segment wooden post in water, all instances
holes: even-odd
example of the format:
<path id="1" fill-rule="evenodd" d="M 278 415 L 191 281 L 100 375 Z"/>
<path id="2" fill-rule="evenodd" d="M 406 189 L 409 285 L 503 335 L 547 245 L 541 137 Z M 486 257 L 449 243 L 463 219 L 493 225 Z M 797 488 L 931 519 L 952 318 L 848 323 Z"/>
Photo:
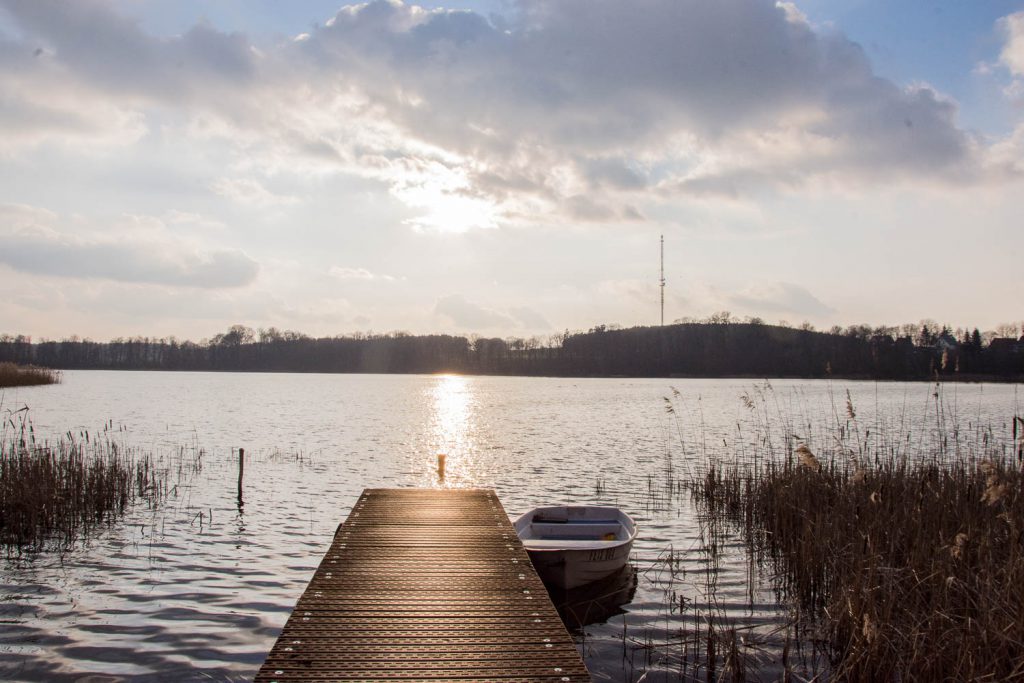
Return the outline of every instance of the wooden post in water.
<path id="1" fill-rule="evenodd" d="M 239 448 L 238 473 L 237 493 L 238 499 L 238 506 L 240 510 L 243 505 L 243 487 L 244 465 L 244 448 Z"/>
<path id="2" fill-rule="evenodd" d="M 442 482 L 445 478 L 446 458 L 446 454 L 441 453 L 437 457 L 437 467 L 438 477 Z"/>

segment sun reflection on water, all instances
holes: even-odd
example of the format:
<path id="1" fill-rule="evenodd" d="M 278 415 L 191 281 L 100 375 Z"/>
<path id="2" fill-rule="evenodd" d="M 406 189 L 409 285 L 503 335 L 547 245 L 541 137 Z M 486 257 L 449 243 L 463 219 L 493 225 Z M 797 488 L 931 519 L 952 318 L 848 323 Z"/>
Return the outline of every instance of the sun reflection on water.
<path id="1" fill-rule="evenodd" d="M 446 454 L 445 475 L 443 480 L 433 466 L 437 463 L 432 463 L 430 470 L 433 480 L 430 485 L 461 488 L 479 485 L 479 464 L 476 455 L 477 446 L 475 432 L 475 397 L 471 378 L 458 375 L 437 375 L 435 382 L 427 390 L 431 403 L 431 411 L 429 435 L 429 444 L 432 450 L 431 457 L 436 458 L 438 454 Z"/>

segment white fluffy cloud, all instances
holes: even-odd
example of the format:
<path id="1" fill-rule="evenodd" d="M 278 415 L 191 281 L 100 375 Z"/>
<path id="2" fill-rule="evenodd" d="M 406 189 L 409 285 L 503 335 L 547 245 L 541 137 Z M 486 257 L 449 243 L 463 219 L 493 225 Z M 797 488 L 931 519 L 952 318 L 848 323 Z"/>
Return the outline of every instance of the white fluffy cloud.
<path id="1" fill-rule="evenodd" d="M 307 67 L 324 81 L 354 87 L 409 135 L 459 155 L 471 181 L 465 190 L 492 201 L 507 213 L 556 213 L 579 221 L 624 220 L 640 216 L 632 199 L 653 191 L 670 198 L 689 192 L 744 192 L 762 184 L 792 184 L 823 175 L 870 183 L 898 178 L 969 178 L 978 173 L 981 161 L 975 141 L 956 126 L 956 105 L 926 86 L 901 88 L 875 75 L 861 49 L 838 32 L 818 33 L 791 9 L 756 0 L 629 3 L 569 0 L 521 2 L 519 16 L 507 25 L 493 25 L 473 13 L 433 11 L 384 0 L 346 9 L 294 47 Z"/>
<path id="2" fill-rule="evenodd" d="M 1024 76 L 1024 10 L 1007 16 L 1000 20 L 999 25 L 1001 30 L 1004 35 L 1005 43 L 1000 55 L 1000 61 L 1014 76 Z"/>
<path id="3" fill-rule="evenodd" d="M 1000 54 L 1000 64 L 1011 74 L 1011 79 L 1004 89 L 1004 93 L 1010 100 L 1019 101 L 1024 101 L 1024 12 L 1018 12 L 1002 18 L 998 23 L 998 28 L 1004 40 L 1003 48 Z"/>
<path id="4" fill-rule="evenodd" d="M 51 212 L 26 206 L 0 206 L 0 263 L 20 272 L 64 278 L 92 279 L 210 289 L 241 287 L 254 281 L 259 271 L 259 265 L 240 249 L 206 249 L 178 240 L 160 231 L 161 222 L 154 219 L 132 220 L 143 226 L 121 236 L 98 234 L 82 235 L 55 227 L 59 218 Z"/>
<path id="5" fill-rule="evenodd" d="M 202 24 L 175 38 L 154 38 L 100 1 L 1 0 L 22 35 L 0 39 L 0 67 L 11 102 L 0 101 L 0 124 L 9 139 L 35 140 L 96 130 L 96 120 L 107 121 L 109 135 L 139 136 L 150 119 L 189 118 L 191 130 L 232 139 L 249 165 L 332 167 L 381 179 L 420 216 L 406 222 L 420 228 L 462 230 L 512 221 L 626 222 L 644 219 L 642 203 L 709 194 L 742 195 L 765 185 L 792 187 L 817 178 L 868 184 L 902 179 L 970 180 L 982 172 L 984 149 L 956 124 L 956 104 L 926 86 L 900 87 L 875 75 L 861 48 L 840 33 L 813 29 L 793 6 L 756 0 L 655 0 L 638 5 L 608 0 L 523 0 L 511 19 L 490 21 L 473 12 L 424 9 L 392 0 L 348 6 L 298 40 L 257 48 L 244 35 L 223 33 Z M 276 199 L 253 181 L 222 180 L 214 189 L 225 195 L 258 202 Z M 1018 65 L 1017 43 L 1010 41 L 1002 59 Z M 28 121 L 47 122 L 34 137 L 22 130 Z M 1015 14 L 1005 22 L 1015 36 Z"/>

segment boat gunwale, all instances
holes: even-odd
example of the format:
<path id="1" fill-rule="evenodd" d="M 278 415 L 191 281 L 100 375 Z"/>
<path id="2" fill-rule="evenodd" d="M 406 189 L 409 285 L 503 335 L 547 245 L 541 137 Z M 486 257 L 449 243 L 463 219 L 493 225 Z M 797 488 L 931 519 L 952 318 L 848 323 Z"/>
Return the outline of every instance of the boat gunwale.
<path id="1" fill-rule="evenodd" d="M 513 525 L 524 546 L 528 551 L 545 553 L 549 552 L 584 551 L 616 548 L 633 543 L 638 533 L 636 522 L 630 515 L 620 508 L 608 506 L 580 505 L 568 505 L 563 505 L 535 507 L 521 514 L 514 520 Z M 595 539 L 589 540 L 555 539 L 533 539 L 522 535 L 523 527 L 531 527 L 537 514 L 542 511 L 564 510 L 583 509 L 607 511 L 614 513 L 615 519 L 585 520 L 556 520 L 544 519 L 538 523 L 548 523 L 569 526 L 576 525 L 584 527 L 600 523 L 617 524 L 627 532 L 626 537 L 609 540 Z M 534 546 L 535 541 L 551 542 L 550 547 Z"/>

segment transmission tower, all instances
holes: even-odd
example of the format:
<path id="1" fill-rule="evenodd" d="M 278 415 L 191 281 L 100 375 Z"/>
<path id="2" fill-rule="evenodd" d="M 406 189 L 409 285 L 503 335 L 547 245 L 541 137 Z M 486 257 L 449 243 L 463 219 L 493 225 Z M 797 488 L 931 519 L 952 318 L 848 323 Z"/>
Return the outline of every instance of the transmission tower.
<path id="1" fill-rule="evenodd" d="M 665 287 L 666 281 L 664 275 L 664 237 L 662 233 L 660 240 L 660 276 L 659 280 L 660 292 L 660 309 L 661 313 L 660 322 L 661 326 L 664 326 L 664 307 Z"/>

